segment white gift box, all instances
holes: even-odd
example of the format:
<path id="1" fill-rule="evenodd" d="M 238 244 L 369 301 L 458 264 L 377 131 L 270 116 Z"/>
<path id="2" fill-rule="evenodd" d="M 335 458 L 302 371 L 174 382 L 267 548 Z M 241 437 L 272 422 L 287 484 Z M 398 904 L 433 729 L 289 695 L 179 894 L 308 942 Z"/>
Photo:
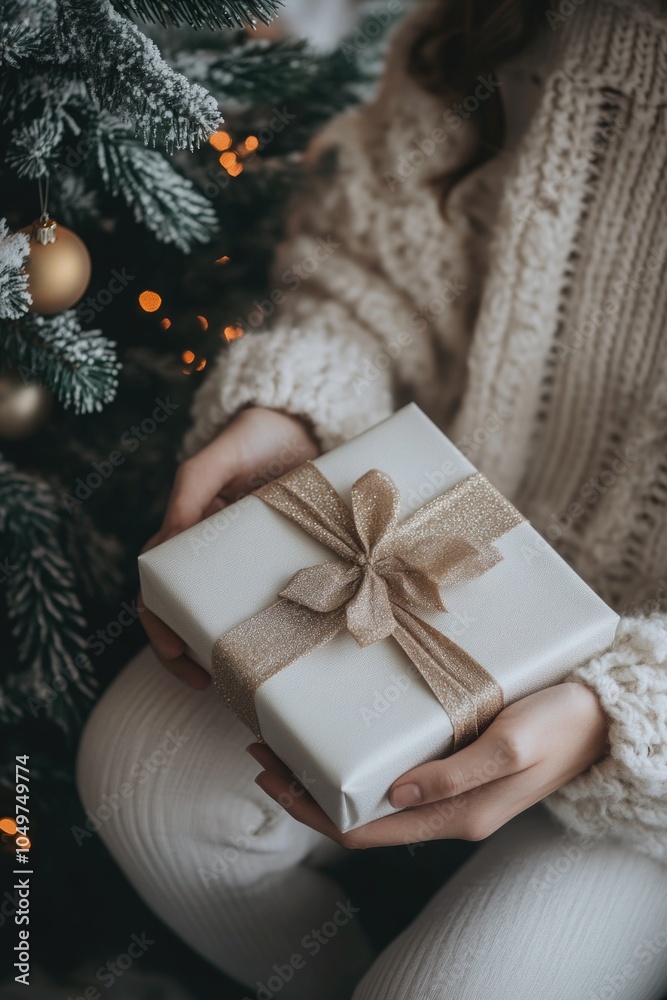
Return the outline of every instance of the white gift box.
<path id="1" fill-rule="evenodd" d="M 346 630 L 265 681 L 255 693 L 255 706 L 263 739 L 296 775 L 305 779 L 309 791 L 342 832 L 393 812 L 385 793 L 396 778 L 417 765 L 446 755 L 451 749 L 453 730 L 449 717 L 399 645 L 389 637 L 362 649 Z M 504 558 L 476 579 L 447 588 L 443 594 L 448 612 L 431 612 L 422 617 L 477 660 L 500 683 L 506 704 L 563 680 L 576 665 L 601 652 L 612 643 L 619 618 L 577 575 L 525 520 L 493 543 Z M 186 643 L 193 658 L 210 672 L 212 650 L 217 638 L 275 602 L 279 593 L 298 569 L 333 559 L 333 552 L 258 497 L 252 494 L 139 557 L 142 593 L 146 606 L 172 627 Z M 410 404 L 382 423 L 315 460 L 315 464 L 349 505 L 351 484 L 370 469 L 379 468 L 393 479 L 401 493 L 401 519 L 477 470 L 415 404 Z"/>

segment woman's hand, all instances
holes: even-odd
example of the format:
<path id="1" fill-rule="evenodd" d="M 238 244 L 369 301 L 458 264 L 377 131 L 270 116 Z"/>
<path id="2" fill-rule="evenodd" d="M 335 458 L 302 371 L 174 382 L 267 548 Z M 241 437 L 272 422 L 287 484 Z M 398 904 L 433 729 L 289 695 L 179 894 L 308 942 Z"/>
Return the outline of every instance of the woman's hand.
<path id="1" fill-rule="evenodd" d="M 256 407 L 244 410 L 209 444 L 179 467 L 160 531 L 148 541 L 143 552 L 183 531 L 267 482 L 317 456 L 319 449 L 313 437 L 303 421 L 276 410 Z M 203 689 L 211 682 L 208 674 L 185 655 L 185 643 L 164 623 L 145 607 L 139 593 L 138 606 L 140 618 L 158 658 L 169 671 L 191 687 Z"/>
<path id="2" fill-rule="evenodd" d="M 388 795 L 393 806 L 406 809 L 342 835 L 309 794 L 299 787 L 290 772 L 264 744 L 252 744 L 247 750 L 266 769 L 255 779 L 258 785 L 296 819 L 344 846 L 352 849 L 415 843 L 438 839 L 483 840 L 515 816 L 588 769 L 607 753 L 607 720 L 596 694 L 580 683 L 568 682 L 534 693 L 505 708 L 476 741 L 448 758 L 416 767 L 395 781 Z"/>

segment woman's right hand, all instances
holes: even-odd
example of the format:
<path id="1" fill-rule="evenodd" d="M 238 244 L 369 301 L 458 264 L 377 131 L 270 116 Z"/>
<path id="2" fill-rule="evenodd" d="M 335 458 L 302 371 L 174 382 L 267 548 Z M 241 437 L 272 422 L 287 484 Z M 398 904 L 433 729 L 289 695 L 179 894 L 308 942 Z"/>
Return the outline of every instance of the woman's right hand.
<path id="1" fill-rule="evenodd" d="M 241 411 L 232 422 L 203 449 L 179 467 L 160 531 L 144 546 L 144 552 L 183 531 L 262 485 L 319 454 L 319 448 L 309 429 L 301 419 L 276 410 L 254 407 Z M 157 657 L 164 667 L 185 683 L 197 689 L 204 689 L 210 682 L 210 677 L 202 668 L 185 655 L 185 644 L 175 632 L 144 606 L 140 593 L 138 603 L 140 618 Z"/>

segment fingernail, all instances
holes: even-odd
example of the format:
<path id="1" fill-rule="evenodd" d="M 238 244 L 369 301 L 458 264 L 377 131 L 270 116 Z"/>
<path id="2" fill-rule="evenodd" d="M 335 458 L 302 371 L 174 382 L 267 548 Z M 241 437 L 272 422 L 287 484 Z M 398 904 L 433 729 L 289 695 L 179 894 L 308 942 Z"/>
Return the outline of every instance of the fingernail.
<path id="1" fill-rule="evenodd" d="M 390 801 L 394 808 L 402 808 L 419 804 L 422 800 L 421 790 L 417 784 L 407 783 L 394 788 L 390 795 Z"/>

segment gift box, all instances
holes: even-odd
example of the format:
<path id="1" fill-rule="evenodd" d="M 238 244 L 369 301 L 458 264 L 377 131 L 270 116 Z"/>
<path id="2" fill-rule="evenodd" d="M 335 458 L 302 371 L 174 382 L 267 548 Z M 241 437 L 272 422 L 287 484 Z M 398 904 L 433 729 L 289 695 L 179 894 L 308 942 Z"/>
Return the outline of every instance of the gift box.
<path id="1" fill-rule="evenodd" d="M 474 739 L 505 705 L 564 679 L 576 665 L 604 650 L 613 640 L 618 618 L 413 403 L 365 433 L 291 472 L 138 558 L 144 604 L 180 634 L 193 658 L 213 675 L 222 700 L 249 726 L 249 739 L 258 734 L 300 779 L 341 831 L 348 830 L 394 811 L 385 793 L 396 778 L 421 763 L 447 755 Z"/>

